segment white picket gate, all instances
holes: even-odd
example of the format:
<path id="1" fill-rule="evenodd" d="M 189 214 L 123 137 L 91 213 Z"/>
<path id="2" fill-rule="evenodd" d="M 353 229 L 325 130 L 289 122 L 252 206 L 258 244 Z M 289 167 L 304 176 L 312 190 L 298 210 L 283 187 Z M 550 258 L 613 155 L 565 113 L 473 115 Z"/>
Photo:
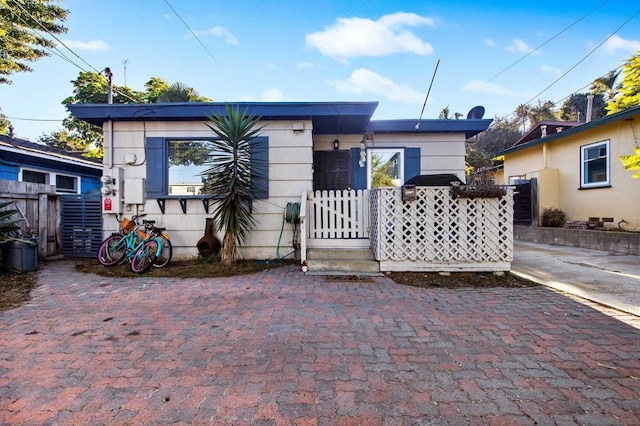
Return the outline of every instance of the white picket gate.
<path id="1" fill-rule="evenodd" d="M 338 244 L 342 247 L 369 247 L 369 190 L 323 190 L 308 192 L 307 207 L 308 238 L 310 246 L 334 246 Z"/>

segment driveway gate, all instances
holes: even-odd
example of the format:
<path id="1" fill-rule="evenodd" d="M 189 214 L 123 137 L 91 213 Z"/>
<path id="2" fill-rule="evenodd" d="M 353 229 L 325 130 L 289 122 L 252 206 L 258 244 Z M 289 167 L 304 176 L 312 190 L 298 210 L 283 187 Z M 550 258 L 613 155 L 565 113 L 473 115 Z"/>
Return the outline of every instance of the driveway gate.
<path id="1" fill-rule="evenodd" d="M 102 226 L 101 195 L 81 195 L 75 194 L 62 196 L 61 210 L 62 236 L 62 252 L 65 257 L 92 257 L 96 256 L 102 240 Z"/>

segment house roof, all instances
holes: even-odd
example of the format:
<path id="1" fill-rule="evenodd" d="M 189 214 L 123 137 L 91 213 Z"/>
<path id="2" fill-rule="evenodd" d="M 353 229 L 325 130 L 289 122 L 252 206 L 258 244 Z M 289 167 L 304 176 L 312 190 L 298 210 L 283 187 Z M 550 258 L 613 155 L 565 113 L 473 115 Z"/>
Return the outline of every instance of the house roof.
<path id="1" fill-rule="evenodd" d="M 389 120 L 371 121 L 371 117 L 378 105 L 376 102 L 235 102 L 230 104 L 235 105 L 264 120 L 311 120 L 316 134 L 359 134 L 365 131 L 403 133 L 464 133 L 470 137 L 485 130 L 492 120 L 471 119 L 467 120 L 419 120 L 420 125 L 416 128 L 417 120 Z M 75 117 L 92 124 L 101 126 L 106 121 L 201 121 L 214 114 L 224 114 L 227 103 L 205 103 L 187 102 L 181 103 L 130 104 L 70 104 L 66 107 Z"/>
<path id="2" fill-rule="evenodd" d="M 597 127 L 613 123 L 617 121 L 628 119 L 640 114 L 640 105 L 615 114 L 609 115 L 599 119 L 573 127 L 558 133 L 549 134 L 545 137 L 541 137 L 520 144 L 516 143 L 513 147 L 509 148 L 498 153 L 497 156 L 508 154 L 533 147 L 539 145 L 557 140 L 558 139 L 578 134 L 584 131 L 588 131 Z"/>
<path id="3" fill-rule="evenodd" d="M 467 139 L 486 130 L 493 120 L 491 119 L 428 119 L 426 120 L 372 120 L 368 129 L 376 133 L 464 133 Z"/>
<path id="4" fill-rule="evenodd" d="M 87 166 L 92 168 L 101 169 L 102 167 L 100 160 L 83 157 L 81 154 L 70 152 L 63 149 L 53 147 L 46 145 L 4 135 L 0 135 L 0 150 L 11 151 L 28 155 L 51 159 L 58 161 L 77 164 Z"/>
<path id="5" fill-rule="evenodd" d="M 544 128 L 547 136 L 564 131 L 582 124 L 580 122 L 564 121 L 541 121 L 534 126 L 517 141 L 511 146 L 513 147 L 524 144 L 531 141 L 543 137 L 543 130 Z"/>

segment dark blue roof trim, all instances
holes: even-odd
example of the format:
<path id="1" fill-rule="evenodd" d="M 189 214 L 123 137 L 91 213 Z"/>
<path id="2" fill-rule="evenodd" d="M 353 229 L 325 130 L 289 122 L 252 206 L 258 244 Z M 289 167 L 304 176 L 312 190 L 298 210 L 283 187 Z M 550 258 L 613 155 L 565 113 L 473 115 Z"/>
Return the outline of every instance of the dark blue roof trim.
<path id="1" fill-rule="evenodd" d="M 434 120 L 420 120 L 420 126 L 416 129 L 417 120 L 388 120 L 370 121 L 378 103 L 373 102 L 238 102 L 229 104 L 235 106 L 265 120 L 311 120 L 315 134 L 358 134 L 368 130 L 381 133 L 463 133 L 469 138 L 487 129 L 492 119 Z M 122 121 L 202 121 L 214 114 L 224 114 L 227 103 L 201 103 L 190 102 L 186 103 L 128 104 L 70 104 L 66 106 L 74 116 L 84 121 L 100 126 L 108 120 Z"/>
<path id="2" fill-rule="evenodd" d="M 455 120 L 445 119 L 432 119 L 430 120 L 375 120 L 371 122 L 367 130 L 373 131 L 375 133 L 464 133 L 467 139 L 486 130 L 493 120 L 491 119 L 459 119 Z"/>
<path id="3" fill-rule="evenodd" d="M 270 102 L 197 103 L 189 102 L 187 103 L 123 104 L 70 104 L 66 107 L 75 117 L 92 124 L 101 126 L 105 121 L 201 121 L 214 114 L 224 114 L 226 104 L 237 106 L 242 110 L 246 109 L 248 113 L 260 117 L 264 120 L 301 120 L 308 119 L 312 120 L 315 134 L 345 134 L 362 133 L 369 123 L 371 116 L 377 107 L 378 102 Z"/>
<path id="4" fill-rule="evenodd" d="M 556 133 L 515 146 L 497 153 L 496 156 L 499 156 L 512 153 L 556 140 L 562 138 L 573 135 L 604 125 L 610 124 L 620 120 L 628 119 L 636 115 L 640 114 L 640 106 L 637 106 L 618 113 L 607 116 L 563 131 L 559 133 Z"/>

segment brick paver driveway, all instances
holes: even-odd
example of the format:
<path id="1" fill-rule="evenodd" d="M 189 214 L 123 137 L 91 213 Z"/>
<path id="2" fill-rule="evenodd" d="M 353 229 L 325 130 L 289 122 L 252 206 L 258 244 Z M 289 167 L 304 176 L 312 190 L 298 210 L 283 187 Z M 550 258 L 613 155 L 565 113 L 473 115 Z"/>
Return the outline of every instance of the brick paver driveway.
<path id="1" fill-rule="evenodd" d="M 419 289 L 397 285 L 383 277 L 367 282 L 338 282 L 315 276 L 304 276 L 293 266 L 242 277 L 215 279 L 109 279 L 74 272 L 73 263 L 64 261 L 43 266 L 31 303 L 0 313 L 0 423 L 7 424 L 421 424 L 640 424 L 640 331 L 543 287 L 530 289 Z"/>

